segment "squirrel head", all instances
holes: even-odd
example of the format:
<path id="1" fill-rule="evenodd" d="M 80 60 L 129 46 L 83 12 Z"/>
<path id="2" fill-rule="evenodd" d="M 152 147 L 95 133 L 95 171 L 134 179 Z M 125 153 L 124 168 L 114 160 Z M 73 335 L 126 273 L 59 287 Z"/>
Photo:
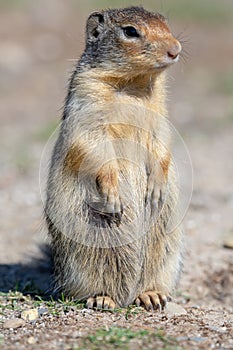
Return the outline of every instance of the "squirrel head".
<path id="1" fill-rule="evenodd" d="M 87 21 L 86 34 L 86 44 L 85 57 L 93 68 L 97 67 L 105 70 L 107 74 L 133 76 L 139 74 L 154 74 L 165 69 L 165 68 L 178 61 L 181 50 L 181 45 L 178 40 L 174 38 L 164 17 L 157 13 L 149 12 L 140 7 L 129 7 L 122 9 L 113 9 L 100 12 L 95 12 L 90 15 Z"/>

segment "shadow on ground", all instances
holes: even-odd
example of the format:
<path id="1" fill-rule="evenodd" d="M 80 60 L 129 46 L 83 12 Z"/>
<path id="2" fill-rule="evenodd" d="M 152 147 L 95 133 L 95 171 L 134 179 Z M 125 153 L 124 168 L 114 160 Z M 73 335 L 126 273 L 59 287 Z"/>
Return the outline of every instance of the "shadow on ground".
<path id="1" fill-rule="evenodd" d="M 36 295 L 38 294 L 45 297 L 51 294 L 53 289 L 53 272 L 51 252 L 49 246 L 45 245 L 40 246 L 41 254 L 41 258 L 29 258 L 27 263 L 9 264 L 0 264 L 0 292 L 9 292 L 9 290 L 21 292 L 25 294 Z"/>

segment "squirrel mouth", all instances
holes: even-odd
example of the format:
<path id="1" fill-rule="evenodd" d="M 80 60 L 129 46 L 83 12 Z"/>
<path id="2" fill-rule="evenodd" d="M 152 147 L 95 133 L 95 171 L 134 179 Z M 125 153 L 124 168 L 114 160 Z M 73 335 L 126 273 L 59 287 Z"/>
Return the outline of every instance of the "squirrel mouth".
<path id="1" fill-rule="evenodd" d="M 174 59 L 170 60 L 166 62 L 156 64 L 155 67 L 155 68 L 159 70 L 164 69 L 175 63 L 179 60 L 179 55 Z"/>
<path id="2" fill-rule="evenodd" d="M 167 68 L 172 64 L 170 63 L 164 63 L 162 64 L 156 64 L 155 67 L 156 72 L 157 71 L 161 71 Z"/>
<path id="3" fill-rule="evenodd" d="M 163 63 L 165 64 L 161 64 L 157 66 L 156 65 L 156 69 L 164 69 L 170 65 L 167 63 Z"/>

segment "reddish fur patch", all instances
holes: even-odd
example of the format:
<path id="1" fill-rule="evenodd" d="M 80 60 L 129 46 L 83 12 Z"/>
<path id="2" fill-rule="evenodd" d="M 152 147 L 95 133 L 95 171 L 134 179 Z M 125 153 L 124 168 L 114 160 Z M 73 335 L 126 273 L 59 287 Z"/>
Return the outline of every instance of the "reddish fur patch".
<path id="1" fill-rule="evenodd" d="M 154 19 L 154 18 L 149 20 L 148 27 L 146 27 L 146 30 L 145 30 L 148 41 L 154 42 L 158 40 L 163 40 L 164 37 L 172 37 L 170 30 L 166 23 L 158 19 Z"/>
<path id="2" fill-rule="evenodd" d="M 108 162 L 107 164 L 103 165 L 97 174 L 97 182 L 100 187 L 104 192 L 108 191 L 108 189 L 114 189 L 115 195 L 117 194 L 118 178 L 118 172 L 116 168 L 112 162 Z"/>
<path id="3" fill-rule="evenodd" d="M 162 158 L 161 162 L 160 160 L 160 165 L 162 169 L 164 177 L 167 179 L 168 173 L 171 157 L 170 153 L 168 153 L 167 152 L 166 157 Z"/>
<path id="4" fill-rule="evenodd" d="M 86 154 L 85 150 L 80 147 L 81 146 L 73 145 L 68 151 L 65 157 L 64 164 L 64 169 L 77 173 L 79 171 L 81 164 L 83 161 L 86 155 Z"/>
<path id="5" fill-rule="evenodd" d="M 115 123 L 117 124 L 112 124 L 108 125 L 108 129 L 107 129 L 110 136 L 114 139 L 124 139 L 133 140 L 134 138 L 135 131 L 133 126 L 122 123 Z"/>

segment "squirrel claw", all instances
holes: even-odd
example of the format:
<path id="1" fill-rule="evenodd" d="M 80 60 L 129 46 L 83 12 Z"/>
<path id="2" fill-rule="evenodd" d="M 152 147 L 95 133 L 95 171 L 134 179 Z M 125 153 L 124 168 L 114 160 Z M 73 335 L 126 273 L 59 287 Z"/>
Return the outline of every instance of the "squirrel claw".
<path id="1" fill-rule="evenodd" d="M 160 185 L 158 184 L 154 184 L 154 186 L 149 186 L 149 183 L 148 185 L 145 198 L 145 205 L 147 206 L 149 203 L 150 201 L 151 205 L 151 209 L 152 213 L 156 210 L 160 209 L 164 200 L 165 185 L 164 184 Z"/>
<path id="2" fill-rule="evenodd" d="M 148 311 L 153 311 L 157 310 L 160 312 L 163 310 L 167 303 L 167 301 L 170 299 L 167 296 L 155 291 L 148 291 L 141 294 L 136 298 L 135 302 L 137 306 L 142 306 Z"/>
<path id="3" fill-rule="evenodd" d="M 96 308 L 99 310 L 113 310 L 116 306 L 115 302 L 109 297 L 107 296 L 98 296 L 96 297 L 91 297 L 87 299 L 86 305 L 88 309 L 91 309 Z"/>
<path id="4" fill-rule="evenodd" d="M 91 200 L 88 204 L 89 209 L 90 209 L 93 214 L 94 215 L 103 220 L 111 227 L 114 222 L 119 228 L 120 223 L 121 223 L 123 211 L 123 207 L 121 203 L 120 206 L 120 211 L 117 212 L 115 208 L 113 212 L 113 210 L 109 210 L 109 207 L 108 207 L 101 202 L 91 202 Z"/>
<path id="5" fill-rule="evenodd" d="M 118 227 L 120 225 L 123 213 L 123 206 L 120 199 L 119 195 L 115 193 L 112 190 L 110 193 L 110 190 L 106 196 L 105 196 L 104 200 L 104 204 L 101 211 L 107 218 L 107 220 L 111 228 L 112 222 L 115 222 Z"/>

